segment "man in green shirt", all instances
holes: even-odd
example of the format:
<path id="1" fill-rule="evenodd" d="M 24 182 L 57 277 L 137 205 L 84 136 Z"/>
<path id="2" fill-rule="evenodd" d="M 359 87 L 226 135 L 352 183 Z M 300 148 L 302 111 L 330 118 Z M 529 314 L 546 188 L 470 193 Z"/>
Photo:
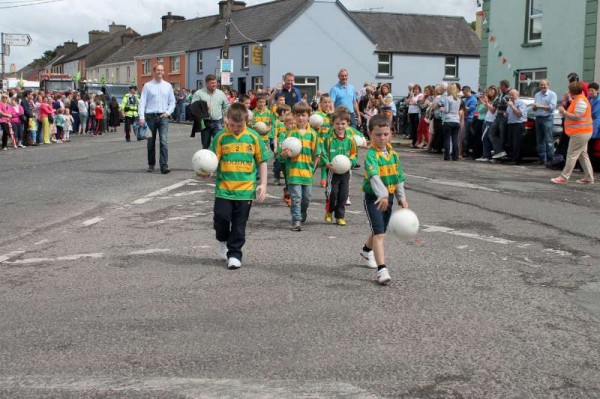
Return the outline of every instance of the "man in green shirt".
<path id="1" fill-rule="evenodd" d="M 209 74 L 205 80 L 205 87 L 196 91 L 192 99 L 192 103 L 201 100 L 205 101 L 208 105 L 208 107 L 210 118 L 204 119 L 204 128 L 201 132 L 201 136 L 202 148 L 207 149 L 210 147 L 211 141 L 216 134 L 223 129 L 223 116 L 225 116 L 230 105 L 228 100 L 224 92 L 217 88 L 217 79 L 215 75 Z"/>

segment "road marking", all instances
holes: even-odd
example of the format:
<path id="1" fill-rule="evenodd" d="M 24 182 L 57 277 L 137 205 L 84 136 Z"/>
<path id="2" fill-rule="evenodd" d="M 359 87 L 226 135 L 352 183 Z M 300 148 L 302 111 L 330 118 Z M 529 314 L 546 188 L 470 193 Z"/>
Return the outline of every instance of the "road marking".
<path id="1" fill-rule="evenodd" d="M 60 256 L 55 259 L 59 261 L 66 260 L 78 260 L 84 258 L 91 258 L 95 259 L 102 258 L 104 254 L 102 253 L 92 253 L 88 254 L 76 254 L 74 255 Z"/>
<path id="2" fill-rule="evenodd" d="M 25 253 L 25 251 L 20 251 L 16 250 L 18 251 L 13 251 L 1 256 L 0 257 L 0 262 L 4 262 L 15 256 Z"/>
<path id="3" fill-rule="evenodd" d="M 88 227 L 95 224 L 101 222 L 99 221 L 105 220 L 101 217 L 96 217 L 85 221 L 82 223 L 84 227 Z"/>
<path id="4" fill-rule="evenodd" d="M 155 225 L 164 224 L 170 221 L 179 221 L 198 217 L 203 216 L 209 215 L 211 213 L 206 213 L 199 212 L 188 215 L 184 215 L 175 217 L 172 217 L 152 222 L 148 223 L 148 225 Z"/>
<path id="5" fill-rule="evenodd" d="M 12 264 L 23 264 L 40 263 L 53 262 L 56 260 L 53 258 L 29 258 L 25 259 L 21 259 L 13 261 L 5 261 L 1 263 Z"/>
<path id="6" fill-rule="evenodd" d="M 469 233 L 442 226 L 426 225 L 421 225 L 425 228 L 421 231 L 426 232 L 434 233 L 436 232 L 449 234 L 469 238 L 471 238 L 483 241 L 505 245 L 512 244 L 516 242 L 511 240 L 492 236 L 484 236 L 477 234 L 473 233 Z"/>
<path id="7" fill-rule="evenodd" d="M 553 249 L 551 248 L 547 248 L 542 251 L 547 252 L 555 254 L 562 256 L 572 256 L 573 254 L 567 251 Z"/>
<path id="8" fill-rule="evenodd" d="M 436 184 L 455 187 L 462 188 L 468 188 L 473 189 L 490 192 L 500 192 L 500 190 L 489 188 L 487 187 L 465 182 L 448 180 L 440 180 L 423 176 L 404 174 L 407 176 L 419 179 L 425 180 L 431 183 Z"/>
<path id="9" fill-rule="evenodd" d="M 136 200 L 132 203 L 137 205 L 142 204 L 151 201 L 155 197 L 161 196 L 169 192 L 191 183 L 195 183 L 195 180 L 191 179 L 187 179 L 169 186 L 163 188 L 148 194 L 142 198 Z"/>
<path id="10" fill-rule="evenodd" d="M 49 240 L 48 239 L 44 239 L 40 241 L 35 243 L 34 245 L 39 245 L 43 244 L 47 242 L 49 242 Z"/>
<path id="11" fill-rule="evenodd" d="M 156 377 L 128 379 L 109 376 L 84 377 L 79 375 L 65 375 L 61 376 L 47 375 L 16 375 L 0 377 L 0 388 L 13 390 L 27 389 L 71 392 L 75 396 L 83 395 L 87 392 L 100 393 L 100 396 L 117 392 L 127 393 L 136 392 L 143 397 L 150 396 L 156 396 L 156 392 L 166 392 L 189 398 L 204 398 L 223 397 L 226 392 L 227 397 L 264 398 L 306 397 L 317 398 L 344 397 L 356 399 L 374 399 L 378 397 L 361 388 L 348 383 L 334 381 L 254 379 L 255 380 L 182 378 L 176 377 Z M 48 392 L 42 392 L 42 396 Z"/>
<path id="12" fill-rule="evenodd" d="M 155 249 L 150 249 L 134 251 L 129 253 L 128 255 L 141 255 L 157 253 L 163 253 L 172 251 L 169 249 L 162 249 L 159 248 Z"/>

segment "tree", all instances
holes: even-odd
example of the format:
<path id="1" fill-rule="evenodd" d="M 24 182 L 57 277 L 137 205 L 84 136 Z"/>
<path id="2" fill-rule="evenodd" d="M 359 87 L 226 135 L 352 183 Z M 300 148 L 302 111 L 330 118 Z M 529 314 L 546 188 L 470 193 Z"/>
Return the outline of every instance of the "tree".
<path id="1" fill-rule="evenodd" d="M 46 50 L 41 57 L 33 60 L 33 63 L 47 63 L 51 61 L 52 59 L 56 57 L 56 51 L 54 50 Z"/>
<path id="2" fill-rule="evenodd" d="M 471 21 L 473 22 L 469 22 L 471 23 L 469 24 L 473 31 L 476 31 L 477 22 L 475 21 Z"/>

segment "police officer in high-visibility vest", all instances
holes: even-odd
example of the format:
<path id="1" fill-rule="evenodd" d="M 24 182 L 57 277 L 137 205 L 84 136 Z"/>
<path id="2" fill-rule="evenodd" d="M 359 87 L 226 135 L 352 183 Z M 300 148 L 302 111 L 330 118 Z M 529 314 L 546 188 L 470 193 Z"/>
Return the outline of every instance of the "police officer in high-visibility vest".
<path id="1" fill-rule="evenodd" d="M 125 94 L 122 100 L 121 104 L 120 109 L 125 119 L 125 127 L 126 141 L 129 142 L 130 140 L 130 136 L 131 128 L 133 124 L 138 118 L 138 106 L 140 101 L 140 97 L 137 93 L 137 87 L 133 85 L 129 87 L 129 93 Z"/>

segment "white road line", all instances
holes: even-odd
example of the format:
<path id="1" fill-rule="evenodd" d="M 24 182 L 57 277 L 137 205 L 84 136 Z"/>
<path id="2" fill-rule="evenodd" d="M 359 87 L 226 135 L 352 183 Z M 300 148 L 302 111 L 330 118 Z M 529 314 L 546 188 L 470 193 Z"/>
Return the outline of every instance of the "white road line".
<path id="1" fill-rule="evenodd" d="M 88 227 L 95 224 L 100 222 L 101 221 L 105 219 L 101 217 L 96 217 L 91 219 L 90 219 L 83 222 L 82 224 L 84 227 Z"/>
<path id="2" fill-rule="evenodd" d="M 141 198 L 134 201 L 133 204 L 139 205 L 151 201 L 155 197 L 161 196 L 169 192 L 191 183 L 195 183 L 195 179 L 187 179 L 182 181 L 153 192 L 148 194 Z"/>
<path id="3" fill-rule="evenodd" d="M 562 256 L 572 256 L 573 254 L 567 251 L 558 250 L 550 248 L 547 248 L 543 250 L 543 252 L 547 252 L 555 254 Z"/>
<path id="4" fill-rule="evenodd" d="M 469 188 L 483 191 L 492 192 L 500 192 L 500 190 L 490 188 L 470 183 L 463 182 L 459 181 L 445 180 L 440 180 L 432 178 L 422 176 L 406 174 L 407 176 L 419 179 L 425 180 L 431 183 L 436 184 L 449 186 L 463 188 Z"/>
<path id="5" fill-rule="evenodd" d="M 43 244 L 47 242 L 49 242 L 49 240 L 48 239 L 44 239 L 38 242 L 34 243 L 34 245 L 39 245 Z"/>
<path id="6" fill-rule="evenodd" d="M 0 262 L 4 262 L 15 256 L 25 253 L 25 251 L 12 251 L 4 255 L 0 256 Z"/>
<path id="7" fill-rule="evenodd" d="M 203 216 L 209 215 L 209 213 L 205 213 L 199 212 L 198 213 L 194 213 L 189 215 L 185 215 L 174 217 L 172 217 L 152 222 L 148 223 L 148 225 L 157 225 L 166 223 L 170 221 L 179 221 L 193 218 Z"/>
<path id="8" fill-rule="evenodd" d="M 3 262 L 3 263 L 12 264 L 21 264 L 42 263 L 53 262 L 57 259 L 51 258 L 29 258 L 25 259 L 22 259 L 8 262 L 8 261 Z"/>
<path id="9" fill-rule="evenodd" d="M 102 258 L 104 254 L 102 253 L 92 253 L 88 254 L 76 254 L 74 255 L 60 256 L 55 259 L 59 261 L 66 260 L 78 260 L 84 258 L 91 258 L 95 259 Z"/>
<path id="10" fill-rule="evenodd" d="M 423 225 L 424 229 L 420 230 L 424 232 L 434 233 L 436 232 L 449 234 L 463 237 L 475 239 L 483 241 L 505 245 L 512 244 L 516 242 L 511 240 L 510 240 L 492 236 L 484 236 L 477 234 L 473 233 L 469 233 L 441 226 L 427 225 Z"/>
<path id="11" fill-rule="evenodd" d="M 163 253 L 172 251 L 169 249 L 162 249 L 159 248 L 155 249 L 150 249 L 134 251 L 127 254 L 130 255 L 141 255 L 157 253 Z"/>

